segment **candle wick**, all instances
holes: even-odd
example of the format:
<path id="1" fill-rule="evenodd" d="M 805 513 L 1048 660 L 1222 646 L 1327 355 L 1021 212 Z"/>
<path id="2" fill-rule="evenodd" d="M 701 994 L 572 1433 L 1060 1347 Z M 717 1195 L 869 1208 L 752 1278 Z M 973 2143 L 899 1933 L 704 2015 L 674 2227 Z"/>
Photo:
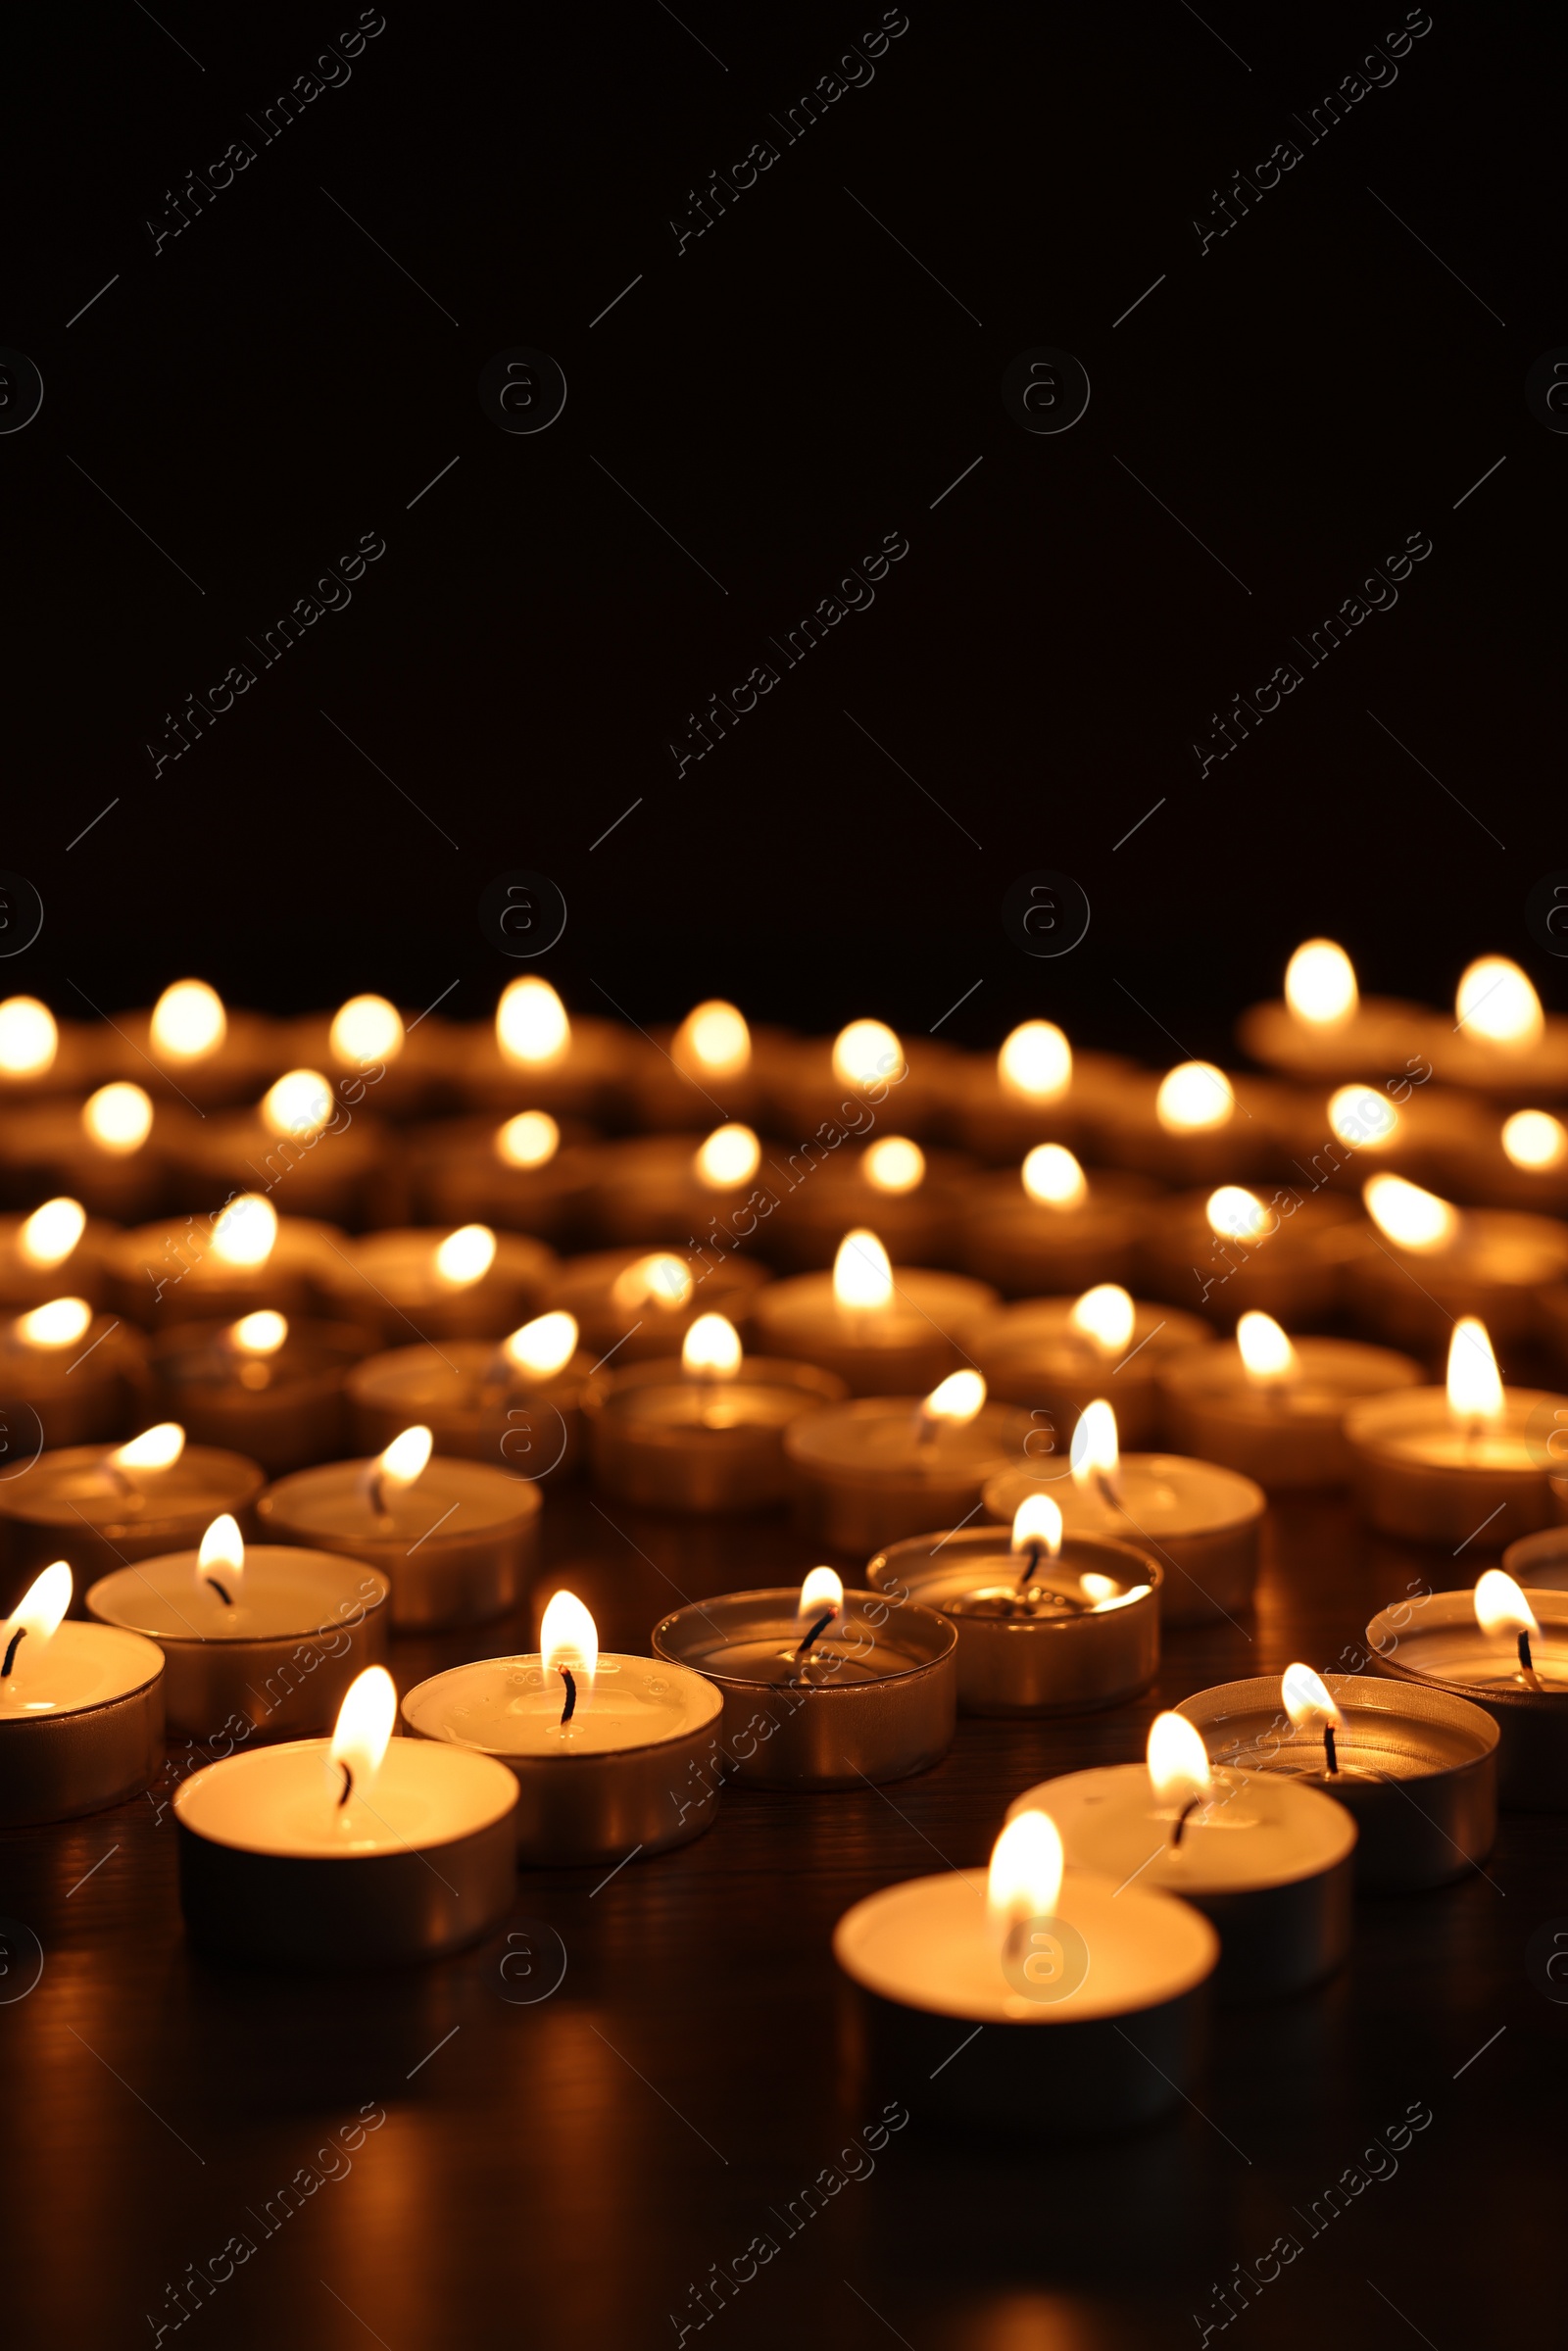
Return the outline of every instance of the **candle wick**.
<path id="1" fill-rule="evenodd" d="M 1095 1480 L 1096 1488 L 1104 1506 L 1119 1515 L 1125 1515 L 1119 1498 L 1112 1487 L 1106 1473 L 1101 1471 L 1096 1473 Z"/>
<path id="2" fill-rule="evenodd" d="M 380 1526 L 390 1529 L 393 1525 L 392 1516 L 387 1504 L 384 1480 L 379 1471 L 372 1471 L 368 1483 L 368 1496 L 372 1513 Z"/>
<path id="3" fill-rule="evenodd" d="M 1335 1727 L 1332 1722 L 1324 1722 L 1323 1731 L 1327 1774 L 1331 1776 L 1338 1775 L 1339 1769 L 1336 1741 Z"/>
<path id="4" fill-rule="evenodd" d="M 1201 1793 L 1196 1791 L 1180 1809 L 1173 1826 L 1170 1842 L 1172 1849 L 1178 1848 L 1182 1843 L 1186 1826 L 1190 1817 L 1200 1805 L 1203 1799 Z"/>
<path id="5" fill-rule="evenodd" d="M 206 1580 L 210 1586 L 219 1595 L 225 1606 L 232 1608 L 234 1604 L 233 1600 L 224 1586 L 215 1577 L 209 1574 Z"/>
<path id="6" fill-rule="evenodd" d="M 562 1666 L 558 1668 L 564 1685 L 565 1694 L 563 1712 L 560 1719 L 562 1727 L 569 1722 L 574 1712 L 577 1698 L 577 1691 L 575 1679 L 570 1669 Z"/>
<path id="7" fill-rule="evenodd" d="M 20 1643 L 25 1636 L 27 1628 L 22 1625 L 13 1634 L 7 1645 L 3 1662 L 0 1666 L 0 1679 L 10 1678 Z"/>
<path id="8" fill-rule="evenodd" d="M 338 1767 L 342 1774 L 344 1783 L 342 1790 L 337 1800 L 337 1808 L 341 1810 L 347 1803 L 353 1792 L 354 1784 L 352 1770 L 347 1762 L 341 1760 Z"/>
<path id="9" fill-rule="evenodd" d="M 1042 1542 L 1038 1538 L 1030 1541 L 1025 1547 L 1025 1564 L 1018 1581 L 1018 1592 L 1025 1594 L 1038 1572 L 1042 1548 Z"/>
<path id="10" fill-rule="evenodd" d="M 808 1628 L 794 1654 L 794 1662 L 804 1661 L 813 1643 L 832 1621 L 836 1611 L 829 1607 Z"/>
<path id="11" fill-rule="evenodd" d="M 927 1414 L 922 1406 L 917 1414 L 916 1453 L 918 1458 L 928 1457 L 935 1445 L 940 1424 L 935 1416 Z"/>
<path id="12" fill-rule="evenodd" d="M 1517 1636 L 1517 1646 L 1521 1672 L 1529 1687 L 1538 1690 L 1543 1687 L 1539 1675 L 1534 1667 L 1529 1631 L 1521 1628 Z M 9 1657 L 4 1670 L 9 1672 Z"/>

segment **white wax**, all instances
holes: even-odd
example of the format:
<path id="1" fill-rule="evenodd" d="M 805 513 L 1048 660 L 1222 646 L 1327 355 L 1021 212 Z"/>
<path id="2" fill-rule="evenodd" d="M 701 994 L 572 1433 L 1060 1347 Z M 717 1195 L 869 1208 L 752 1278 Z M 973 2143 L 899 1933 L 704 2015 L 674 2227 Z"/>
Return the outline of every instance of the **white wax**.
<path id="1" fill-rule="evenodd" d="M 330 1740 L 318 1739 L 253 1750 L 198 1772 L 180 1786 L 173 1798 L 176 1817 L 189 1830 L 216 1843 L 263 1855 L 352 1859 L 433 1848 L 474 1835 L 504 1817 L 516 1801 L 516 1781 L 487 1756 L 421 1740 L 394 1738 L 369 1788 L 338 1806 L 342 1775 L 329 1761 Z"/>
<path id="2" fill-rule="evenodd" d="M 11 1675 L 0 1681 L 0 1719 L 60 1715 L 86 1710 L 127 1696 L 157 1679 L 163 1668 L 162 1651 L 136 1633 L 110 1626 L 70 1620 L 62 1623 L 45 1642 L 29 1634 L 19 1643 Z"/>
<path id="3" fill-rule="evenodd" d="M 679 1665 L 651 1658 L 602 1653 L 591 1689 L 578 1675 L 576 1701 L 570 1722 L 561 1722 L 566 1690 L 559 1672 L 545 1673 L 540 1655 L 492 1658 L 441 1674 L 410 1692 L 402 1707 L 406 1721 L 423 1737 L 505 1757 L 599 1755 L 635 1750 L 689 1737 L 716 1723 L 722 1711 L 722 1694 L 701 1675 Z"/>
<path id="4" fill-rule="evenodd" d="M 1155 1537 L 1216 1533 L 1259 1517 L 1267 1504 L 1263 1492 L 1251 1479 L 1214 1464 L 1163 1453 L 1123 1453 L 1113 1487 L 1120 1506 L 1105 1499 L 1098 1482 L 1082 1489 L 1066 1471 L 1048 1482 L 1020 1468 L 993 1480 L 986 1490 L 985 1505 L 996 1517 L 1009 1521 L 1019 1502 L 1032 1493 L 1046 1492 L 1058 1503 L 1067 1532 L 1114 1537 L 1136 1543 L 1140 1534 Z"/>
<path id="5" fill-rule="evenodd" d="M 536 1489 L 491 1465 L 449 1456 L 435 1456 L 414 1484 L 399 1489 L 384 1480 L 385 1516 L 373 1508 L 368 1486 L 374 1459 L 328 1464 L 296 1472 L 279 1482 L 268 1498 L 275 1523 L 321 1536 L 411 1544 L 428 1536 L 440 1543 L 502 1527 L 531 1515 L 537 1505 Z"/>
<path id="6" fill-rule="evenodd" d="M 368 1578 L 380 1592 L 385 1589 L 362 1563 L 338 1554 L 286 1546 L 247 1544 L 242 1575 L 218 1567 L 217 1582 L 232 1595 L 227 1605 L 211 1580 L 199 1575 L 197 1550 L 167 1553 L 115 1572 L 92 1586 L 86 1602 L 94 1617 L 143 1633 L 156 1641 L 238 1641 L 305 1638 L 319 1631 L 335 1632 L 356 1619 L 370 1595 L 363 1589 Z"/>
<path id="7" fill-rule="evenodd" d="M 1318 1876 L 1346 1858 L 1356 1842 L 1356 1827 L 1349 1813 L 1331 1798 L 1298 1784 L 1258 1773 L 1215 1768 L 1212 1794 L 1188 1817 L 1179 1845 L 1171 1842 L 1183 1799 L 1156 1798 L 1144 1763 L 1082 1770 L 1037 1785 L 1009 1807 L 1009 1819 L 1024 1809 L 1044 1809 L 1055 1820 L 1068 1860 L 1076 1866 L 1102 1871 L 1119 1886 L 1135 1876 L 1139 1885 L 1178 1894 L 1209 1895 L 1259 1890 Z"/>

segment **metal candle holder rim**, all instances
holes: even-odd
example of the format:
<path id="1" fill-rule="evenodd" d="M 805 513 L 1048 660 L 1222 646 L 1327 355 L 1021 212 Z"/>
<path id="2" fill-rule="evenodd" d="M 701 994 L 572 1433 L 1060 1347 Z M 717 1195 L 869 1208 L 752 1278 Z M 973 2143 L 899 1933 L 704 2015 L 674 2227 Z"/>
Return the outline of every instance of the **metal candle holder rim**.
<path id="1" fill-rule="evenodd" d="M 1237 1490 L 1234 1509 L 1227 1515 L 1218 1515 L 1200 1529 L 1167 1532 L 1149 1540 L 1166 1543 L 1200 1533 L 1204 1537 L 1231 1533 L 1260 1518 L 1267 1506 L 1267 1496 L 1257 1482 L 1240 1471 L 1193 1456 L 1157 1451 L 1130 1451 L 1120 1456 L 1123 1469 L 1133 1462 L 1171 1466 L 1178 1469 L 1200 1468 L 1213 1480 L 1226 1481 Z M 1012 1465 L 987 1480 L 982 1495 L 983 1507 L 1000 1521 L 1009 1522 L 1020 1502 L 1032 1492 L 1047 1492 L 1070 1479 L 1070 1469 L 1064 1468 L 1052 1478 L 1039 1477 Z"/>
<path id="2" fill-rule="evenodd" d="M 983 1543 L 999 1558 L 1007 1555 L 1004 1544 L 998 1540 L 1002 1522 L 988 1521 L 976 1526 L 903 1539 L 882 1548 L 868 1563 L 865 1571 L 874 1591 L 881 1592 L 876 1577 L 900 1573 L 894 1564 L 900 1554 L 937 1541 L 943 1548 L 951 1546 L 956 1559 Z M 1127 1576 L 1128 1582 L 1146 1582 L 1156 1604 L 1165 1574 L 1158 1560 L 1133 1543 L 1114 1537 L 1063 1532 L 1061 1550 L 1063 1557 L 1070 1549 L 1111 1554 L 1137 1568 L 1137 1577 Z M 1070 1637 L 1072 1628 L 1096 1621 L 1093 1615 L 1028 1619 L 964 1616 L 964 1631 L 977 1626 L 984 1638 L 994 1630 L 1004 1633 L 1032 1623 L 1044 1631 Z M 928 1604 L 915 1599 L 911 1592 L 912 1603 L 925 1608 Z M 938 1606 L 929 1612 L 941 1615 L 947 1612 Z M 934 1558 L 937 1553 L 927 1550 L 925 1557 Z"/>
<path id="3" fill-rule="evenodd" d="M 500 1517 L 482 1526 L 441 1532 L 441 1548 L 482 1546 L 493 1543 L 517 1525 L 537 1519 L 543 1500 L 537 1481 L 511 1477 L 498 1469 L 495 1476 L 517 1490 L 516 1507 L 510 1516 Z M 378 1455 L 369 1455 L 362 1461 L 315 1465 L 289 1473 L 270 1484 L 256 1497 L 255 1510 L 262 1527 L 293 1526 L 296 1520 L 278 1516 L 277 1496 L 283 1488 L 318 1475 L 322 1468 L 353 1467 L 368 1475 Z M 392 1543 L 401 1540 L 398 1531 L 386 1535 L 372 1528 L 364 1535 L 341 1538 L 358 1543 L 367 1542 Z M 488 1469 L 494 1466 L 453 1455 L 432 1457 L 431 1467 L 444 1460 L 466 1470 Z M 296 1547 L 326 1547 L 319 1543 Z"/>
<path id="4" fill-rule="evenodd" d="M 573 1768 L 612 1765 L 623 1758 L 652 1753 L 663 1747 L 682 1744 L 713 1729 L 722 1713 L 722 1692 L 713 1685 L 716 1678 L 700 1672 L 682 1659 L 661 1655 L 646 1662 L 677 1665 L 708 1685 L 712 1703 L 707 1719 L 658 1738 L 598 1751 L 580 1751 L 567 1748 L 546 1754 L 516 1753 L 466 1740 L 452 1739 L 420 1727 L 410 1710 L 420 1694 L 472 1670 L 475 1663 L 509 1665 L 540 1662 L 538 1653 L 525 1652 L 511 1656 L 471 1661 L 426 1677 L 408 1690 L 400 1700 L 399 1714 L 407 1736 L 434 1744 L 490 1756 L 519 1775 L 525 1769 L 566 1765 Z"/>
<path id="5" fill-rule="evenodd" d="M 115 1633 L 155 1652 L 155 1659 L 142 1682 L 81 1707 L 63 1708 L 56 1713 L 0 1715 L 0 1739 L 11 1733 L 30 1727 L 84 1724 L 141 1697 L 161 1680 L 166 1669 L 162 1645 L 147 1636 L 124 1627 L 103 1626 L 98 1629 Z"/>
<path id="6" fill-rule="evenodd" d="M 722 1608 L 739 1613 L 744 1602 L 777 1602 L 776 1614 L 793 1618 L 799 1598 L 798 1586 L 760 1589 L 721 1595 L 710 1602 L 693 1602 L 669 1613 L 654 1626 L 650 1639 L 656 1657 L 699 1673 L 721 1690 L 751 1691 L 771 1687 L 747 1676 L 727 1673 L 718 1665 L 695 1664 L 690 1654 L 680 1654 L 669 1640 L 672 1629 L 699 1618 L 712 1626 L 712 1612 Z M 923 1635 L 930 1643 L 930 1655 L 902 1664 L 896 1671 L 879 1675 L 874 1683 L 811 1684 L 808 1692 L 813 1697 L 852 1697 L 924 1675 L 954 1657 L 957 1646 L 957 1628 L 942 1613 L 911 1601 L 900 1609 L 900 1623 Z M 889 1600 L 881 1592 L 845 1587 L 843 1595 L 845 1628 L 849 1625 L 857 1603 L 869 1603 L 887 1611 Z"/>
<path id="7" fill-rule="evenodd" d="M 641 1387 L 664 1385 L 697 1391 L 708 1389 L 719 1394 L 732 1386 L 775 1386 L 816 1395 L 824 1404 L 847 1400 L 847 1384 L 835 1373 L 800 1359 L 747 1353 L 734 1373 L 706 1379 L 702 1374 L 685 1372 L 678 1355 L 659 1356 L 595 1374 L 582 1389 L 582 1409 L 589 1418 L 598 1418 L 616 1396 Z"/>
<path id="8" fill-rule="evenodd" d="M 1391 1620 L 1394 1606 L 1407 1606 L 1412 1612 L 1437 1610 L 1425 1618 L 1428 1629 L 1455 1626 L 1476 1630 L 1473 1590 L 1433 1593 L 1381 1609 L 1366 1626 L 1365 1639 L 1383 1673 L 1407 1684 L 1423 1685 L 1484 1706 L 1568 1713 L 1568 1690 L 1534 1690 L 1488 1687 L 1476 1696 L 1480 1686 L 1400 1665 L 1396 1658 L 1400 1631 L 1421 1630 L 1421 1626 L 1396 1627 Z M 1525 1596 L 1544 1628 L 1549 1624 L 1568 1635 L 1568 1592 L 1525 1588 Z"/>
<path id="9" fill-rule="evenodd" d="M 1476 1744 L 1476 1756 L 1422 1776 L 1441 1777 L 1446 1771 L 1465 1769 L 1496 1748 L 1501 1731 L 1486 1708 L 1451 1689 L 1423 1678 L 1420 1682 L 1328 1673 L 1321 1677 L 1330 1695 L 1346 1710 L 1442 1724 L 1468 1736 Z M 1202 1730 L 1216 1729 L 1233 1716 L 1270 1708 L 1284 1717 L 1280 1675 L 1269 1675 L 1211 1686 L 1179 1702 L 1174 1710 Z"/>
<path id="10" fill-rule="evenodd" d="M 1568 1578 L 1568 1525 L 1559 1525 L 1539 1530 L 1517 1540 L 1504 1549 L 1501 1562 L 1504 1571 L 1523 1587 L 1530 1585 L 1532 1569 L 1561 1570 Z M 1555 1488 L 1560 1482 L 1554 1478 L 1551 1482 Z"/>
<path id="11" fill-rule="evenodd" d="M 980 1462 L 956 1464 L 936 1459 L 922 1461 L 917 1454 L 905 1462 L 865 1465 L 816 1456 L 811 1450 L 811 1431 L 819 1426 L 819 1415 L 803 1415 L 785 1429 L 783 1442 L 790 1458 L 803 1468 L 830 1478 L 836 1484 L 858 1484 L 875 1491 L 891 1479 L 918 1478 L 939 1487 L 950 1487 L 957 1480 L 968 1483 L 984 1474 L 988 1482 L 1014 1469 L 1021 1459 L 1024 1440 L 1035 1431 L 1035 1423 L 1027 1409 L 991 1398 L 963 1428 L 996 1430 L 995 1467 L 987 1473 Z M 867 1396 L 845 1398 L 839 1417 L 869 1420 L 895 1417 L 889 1407 L 903 1407 L 914 1425 L 924 1400 L 921 1396 Z M 1008 1444 L 1008 1435 L 1016 1436 L 1016 1444 Z M 998 1424 L 1006 1422 L 1006 1433 Z"/>
<path id="12" fill-rule="evenodd" d="M 389 1601 L 392 1590 L 391 1582 L 376 1569 L 344 1553 L 315 1552 L 310 1545 L 246 1544 L 247 1573 L 255 1570 L 258 1552 L 274 1549 L 303 1550 L 345 1567 L 361 1569 L 360 1616 L 353 1621 L 324 1619 L 317 1625 L 286 1632 L 258 1634 L 226 1638 L 198 1631 L 151 1635 L 92 1613 L 87 1621 L 103 1623 L 155 1642 L 161 1651 L 175 1647 L 195 1654 L 207 1649 L 220 1653 L 241 1648 L 251 1642 L 278 1644 L 335 1639 L 338 1633 L 351 1631 Z M 95 1592 L 125 1570 L 115 1568 L 88 1587 L 84 1602 L 90 1611 Z M 372 1595 L 363 1592 L 364 1579 L 372 1577 L 378 1589 Z M 145 1568 L 151 1561 L 131 1563 Z"/>

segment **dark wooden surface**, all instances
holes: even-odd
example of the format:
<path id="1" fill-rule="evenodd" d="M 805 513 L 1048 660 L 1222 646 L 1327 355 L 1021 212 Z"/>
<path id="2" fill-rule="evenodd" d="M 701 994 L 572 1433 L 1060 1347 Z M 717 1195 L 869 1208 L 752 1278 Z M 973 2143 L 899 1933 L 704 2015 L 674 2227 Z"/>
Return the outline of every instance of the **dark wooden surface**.
<path id="1" fill-rule="evenodd" d="M 0 1910 L 37 1933 L 45 1957 L 37 1988 L 0 2007 L 6 2339 L 20 2346 L 194 2342 L 293 2346 L 569 2346 L 723 2345 L 911 2346 L 917 2351 L 1091 2351 L 1200 2340 L 1215 2282 L 1289 2232 L 1302 2248 L 1223 2336 L 1269 2347 L 1515 2342 L 1538 2314 L 1561 2328 L 1551 2253 L 1561 2201 L 1564 2015 L 1531 1984 L 1525 1959 L 1532 1932 L 1568 1908 L 1562 1819 L 1507 1815 L 1489 1869 L 1431 1895 L 1361 1903 L 1351 1963 L 1321 1991 L 1269 2010 L 1224 2014 L 1196 2103 L 1149 2133 L 1089 2146 L 1058 2143 L 1048 2110 L 1014 2145 L 948 2136 L 923 2111 L 922 2082 L 868 2082 L 828 1940 L 841 1911 L 880 1884 L 985 1859 L 1009 1798 L 1044 1773 L 1139 1755 L 1154 1696 L 1108 1714 L 1058 1725 L 965 1722 L 939 1769 L 889 1789 L 809 1797 L 728 1791 L 712 1833 L 680 1852 L 621 1869 L 522 1874 L 510 1928 L 536 1973 L 503 1975 L 504 1937 L 442 1965 L 374 1979 L 296 1981 L 202 1962 L 182 1935 L 168 1788 L 85 1822 L 5 1836 Z M 530 1645 L 544 1597 L 564 1580 L 592 1605 L 606 1646 L 634 1650 L 676 1600 L 798 1577 L 808 1556 L 782 1523 L 649 1523 L 575 1489 L 549 1495 L 544 1576 L 522 1617 L 484 1634 L 399 1642 L 399 1687 L 460 1659 Z M 1300 1657 L 1332 1670 L 1379 1605 L 1424 1575 L 1441 1588 L 1473 1578 L 1477 1565 L 1401 1553 L 1369 1538 L 1338 1503 L 1275 1509 L 1254 1618 L 1169 1640 L 1158 1701 Z M 1314 2236 L 1311 2206 L 1412 2105 L 1433 2120 Z M 689 2292 L 762 2234 L 779 2248 L 705 2326 Z M 239 2236 L 256 2248 L 205 2295 L 185 2323 L 165 2293 Z M 892 2098 L 910 2118 L 873 2156 L 851 2145 Z M 788 2208 L 831 2166 L 827 2207 L 788 2234 Z M 522 2002 L 553 1976 L 551 1929 L 567 1961 L 559 1989 Z M 279 2190 L 316 2182 L 283 2220 Z M 386 2119 L 353 2147 L 364 2107 Z"/>

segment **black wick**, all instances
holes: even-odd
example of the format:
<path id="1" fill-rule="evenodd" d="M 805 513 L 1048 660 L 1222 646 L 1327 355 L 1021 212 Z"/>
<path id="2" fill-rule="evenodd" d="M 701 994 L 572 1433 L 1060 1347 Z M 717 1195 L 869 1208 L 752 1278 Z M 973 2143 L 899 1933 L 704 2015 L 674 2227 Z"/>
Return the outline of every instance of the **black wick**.
<path id="1" fill-rule="evenodd" d="M 1025 1565 L 1019 1578 L 1017 1588 L 1020 1592 L 1026 1592 L 1038 1572 L 1043 1544 L 1037 1538 L 1027 1543 Z"/>
<path id="2" fill-rule="evenodd" d="M 1530 1635 L 1528 1629 L 1521 1629 L 1517 1636 L 1517 1649 L 1521 1671 L 1532 1688 L 1540 1689 L 1540 1679 L 1534 1666 L 1530 1642 Z M 9 1673 L 10 1665 L 9 1656 L 4 1671 Z"/>
<path id="3" fill-rule="evenodd" d="M 794 1654 L 794 1662 L 803 1661 L 815 1641 L 832 1621 L 837 1610 L 829 1607 L 809 1627 Z"/>
<path id="4" fill-rule="evenodd" d="M 337 1808 L 341 1809 L 345 1806 L 353 1792 L 354 1784 L 352 1770 L 346 1762 L 340 1761 L 338 1767 L 343 1776 L 344 1785 L 342 1791 L 337 1800 Z"/>
<path id="5" fill-rule="evenodd" d="M 220 1598 L 225 1606 L 233 1607 L 234 1603 L 227 1590 L 218 1579 L 209 1574 L 206 1580 Z"/>
<path id="6" fill-rule="evenodd" d="M 1181 1845 L 1188 1819 L 1199 1808 L 1203 1800 L 1201 1794 L 1196 1792 L 1185 1803 L 1176 1817 L 1170 1842 L 1173 1850 Z"/>
<path id="7" fill-rule="evenodd" d="M 565 1687 L 565 1698 L 563 1713 L 560 1719 L 563 1726 L 570 1720 L 574 1712 L 577 1695 L 576 1683 L 572 1673 L 567 1667 L 563 1666 L 558 1668 Z"/>
<path id="8" fill-rule="evenodd" d="M 12 1672 L 19 1644 L 25 1636 L 27 1628 L 22 1625 L 12 1636 L 6 1649 L 3 1664 L 0 1664 L 0 1679 L 8 1678 Z"/>
<path id="9" fill-rule="evenodd" d="M 1324 1722 L 1323 1733 L 1326 1760 L 1326 1770 L 1328 1775 L 1337 1775 L 1339 1771 L 1336 1742 L 1335 1728 L 1332 1722 Z"/>

